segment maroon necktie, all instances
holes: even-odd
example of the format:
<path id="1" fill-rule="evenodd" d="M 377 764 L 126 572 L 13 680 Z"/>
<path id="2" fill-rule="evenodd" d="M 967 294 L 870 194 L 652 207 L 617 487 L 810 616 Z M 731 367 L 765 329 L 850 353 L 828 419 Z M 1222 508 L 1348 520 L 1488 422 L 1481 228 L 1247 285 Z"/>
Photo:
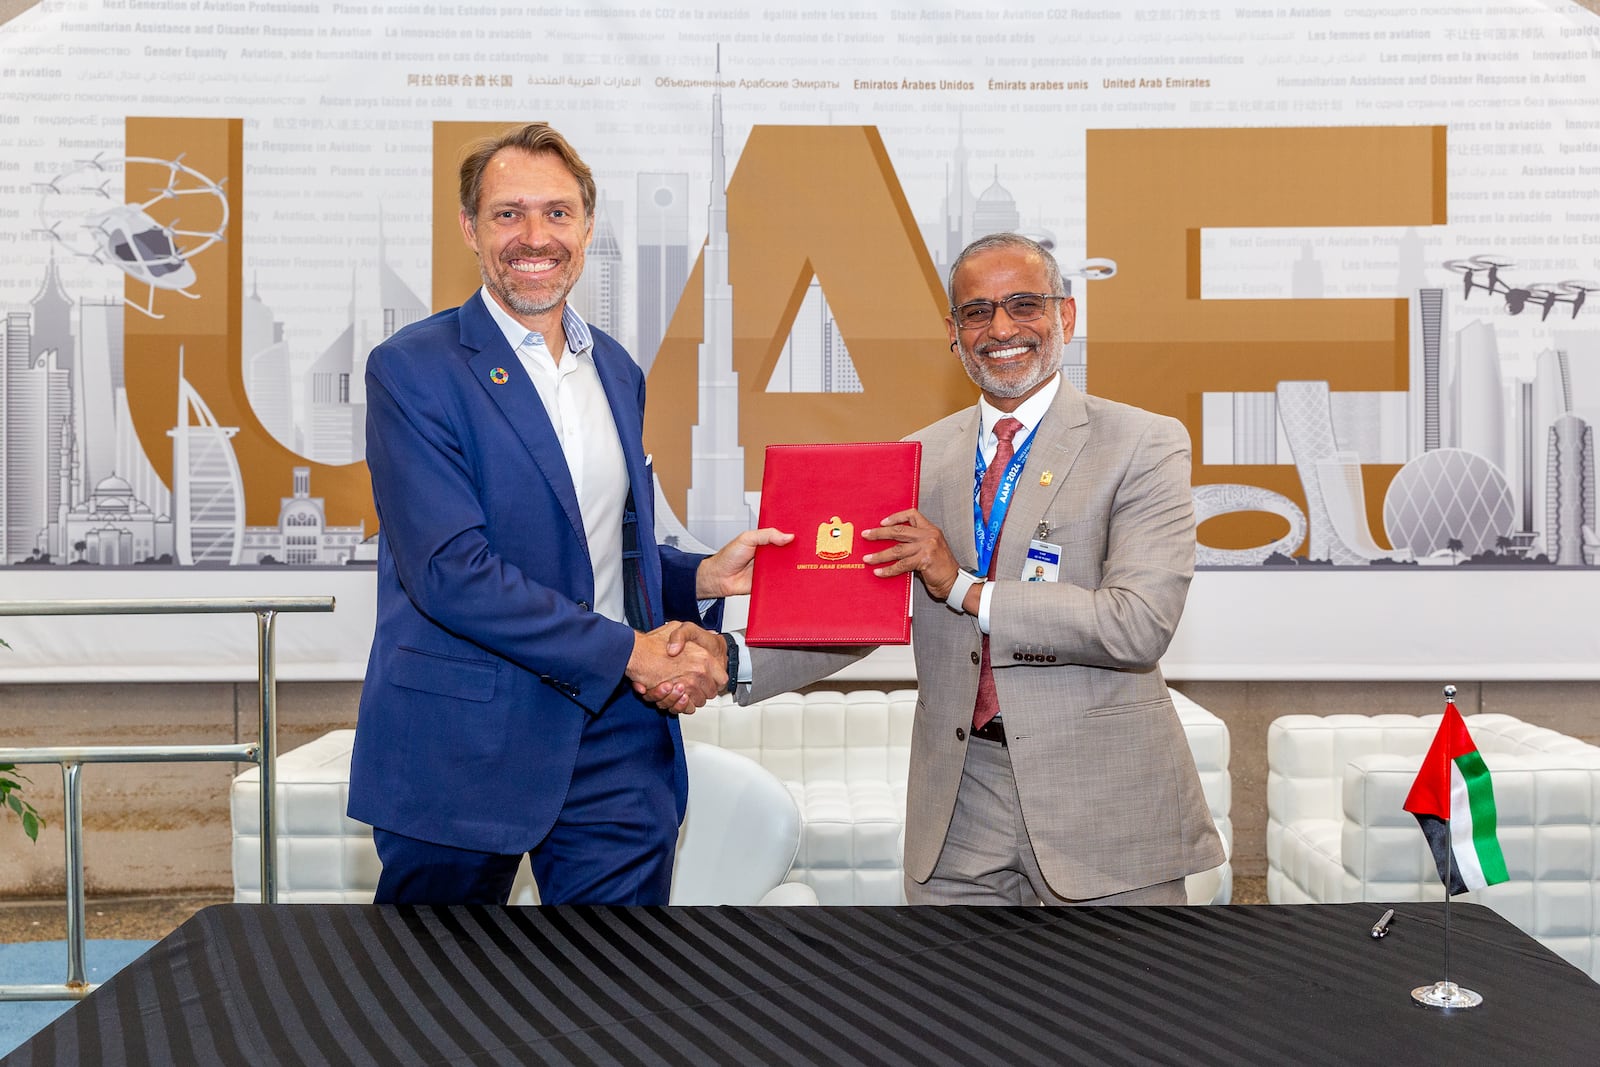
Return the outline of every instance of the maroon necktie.
<path id="1" fill-rule="evenodd" d="M 1000 482 L 1014 455 L 1013 438 L 1022 428 L 1020 421 L 1009 416 L 999 420 L 994 428 L 998 443 L 995 455 L 986 468 L 980 485 L 979 502 L 982 516 L 986 524 Z M 991 667 L 989 636 L 985 634 L 982 639 L 982 653 L 979 682 L 973 720 L 973 728 L 982 728 L 999 713 L 999 707 Z M 998 532 L 995 544 L 991 550 L 988 577 L 992 578 L 998 556 Z"/>

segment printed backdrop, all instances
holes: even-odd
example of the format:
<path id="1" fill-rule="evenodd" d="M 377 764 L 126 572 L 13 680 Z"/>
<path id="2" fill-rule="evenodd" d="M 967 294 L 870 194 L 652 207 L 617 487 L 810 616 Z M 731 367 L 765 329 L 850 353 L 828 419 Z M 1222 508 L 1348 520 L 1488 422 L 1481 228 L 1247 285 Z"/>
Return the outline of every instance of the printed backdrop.
<path id="1" fill-rule="evenodd" d="M 1594 433 L 1600 410 L 1600 15 L 1579 2 L 1282 5 L 1151 2 L 966 8 L 948 2 L 816 9 L 747 2 L 667 6 L 348 3 L 313 0 L 48 0 L 0 6 L 0 599 L 333 593 L 338 611 L 281 622 L 281 677 L 359 678 L 370 641 L 376 524 L 363 461 L 365 355 L 394 330 L 470 295 L 477 277 L 456 225 L 454 170 L 463 144 L 517 121 L 551 120 L 595 167 L 601 205 L 576 306 L 626 345 L 649 375 L 647 438 L 659 477 L 658 526 L 679 545 L 717 544 L 754 522 L 767 443 L 897 438 L 975 397 L 944 339 L 942 280 L 956 251 L 978 234 L 1017 230 L 1050 246 L 1073 284 L 1080 312 L 1064 370 L 1081 388 L 1182 418 L 1194 439 L 1200 570 L 1166 669 L 1174 678 L 1592 677 L 1600 673 Z M 0 679 L 242 677 L 254 668 L 249 621 L 162 619 L 4 619 Z M 855 668 L 857 678 L 910 678 L 902 648 Z"/>

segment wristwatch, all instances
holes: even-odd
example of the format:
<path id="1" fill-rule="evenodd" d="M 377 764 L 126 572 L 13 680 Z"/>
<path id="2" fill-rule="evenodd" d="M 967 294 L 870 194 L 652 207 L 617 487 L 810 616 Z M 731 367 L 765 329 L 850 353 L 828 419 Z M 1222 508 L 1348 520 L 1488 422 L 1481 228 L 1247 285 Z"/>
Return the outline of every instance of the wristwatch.
<path id="1" fill-rule="evenodd" d="M 953 610 L 959 613 L 964 612 L 964 601 L 968 591 L 975 585 L 982 585 L 986 579 L 971 572 L 959 569 L 946 599 L 946 604 Z"/>
<path id="2" fill-rule="evenodd" d="M 726 667 L 728 679 L 726 691 L 731 694 L 735 692 L 738 683 L 737 679 L 740 665 L 740 655 L 738 643 L 729 634 L 723 634 L 726 647 Z"/>

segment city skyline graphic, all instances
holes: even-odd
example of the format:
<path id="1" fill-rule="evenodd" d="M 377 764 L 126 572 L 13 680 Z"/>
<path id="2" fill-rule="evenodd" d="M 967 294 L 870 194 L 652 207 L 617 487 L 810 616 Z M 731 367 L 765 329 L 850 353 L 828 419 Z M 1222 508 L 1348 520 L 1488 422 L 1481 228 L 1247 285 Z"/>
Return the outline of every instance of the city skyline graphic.
<path id="1" fill-rule="evenodd" d="M 182 232 L 127 213 L 108 231 L 115 207 L 82 220 L 97 256 L 149 285 L 144 306 L 74 296 L 65 289 L 57 258 L 63 242 L 49 241 L 37 293 L 24 305 L 6 309 L 0 352 L 0 563 L 16 566 L 338 566 L 374 560 L 373 529 L 331 523 L 311 483 L 312 464 L 358 464 L 364 456 L 361 372 L 372 345 L 428 314 L 429 308 L 389 260 L 380 210 L 375 270 L 352 264 L 347 322 L 319 352 L 291 352 L 283 324 L 253 284 L 241 311 L 242 367 L 252 409 L 270 436 L 308 461 L 282 486 L 246 486 L 233 451 L 237 427 L 222 425 L 180 367 L 172 399 L 170 486 L 158 475 L 132 427 L 123 380 L 123 316 L 161 311 L 180 320 L 191 294 L 151 278 L 216 268 L 199 255 L 217 241 L 204 229 L 191 255 L 183 255 Z M 1409 306 L 1409 389 L 1389 392 L 1336 391 L 1327 380 L 1284 379 L 1272 391 L 1203 392 L 1197 458 L 1212 466 L 1293 465 L 1304 500 L 1243 481 L 1196 485 L 1199 566 L 1594 566 L 1597 546 L 1593 424 L 1600 415 L 1600 333 L 1581 315 L 1582 287 L 1546 307 L 1548 341 L 1529 374 L 1507 369 L 1487 292 L 1431 284 L 1417 232 L 1396 236 L 1396 287 Z M 699 254 L 705 271 L 690 487 L 682 516 L 657 492 L 658 524 L 665 539 L 691 549 L 720 545 L 754 522 L 760 494 L 745 491 L 739 416 L 741 387 L 792 393 L 860 393 L 862 382 L 821 280 L 811 277 L 775 368 L 764 383 L 742 387 L 733 354 L 725 137 L 720 82 L 710 99 L 709 182 L 702 193 L 688 172 L 659 170 L 603 178 L 634 198 L 601 195 L 587 265 L 572 300 L 591 323 L 624 341 L 647 374 Z M 941 202 L 917 215 L 930 260 L 941 279 L 961 247 L 986 232 L 1022 232 L 1055 250 L 1056 236 L 1026 220 L 997 163 L 975 175 L 963 117 L 954 115 Z M 1282 522 L 1283 532 L 1254 546 L 1220 547 L 1206 544 L 1207 519 L 1257 512 Z M 1283 280 L 1293 299 L 1328 296 L 1316 251 L 1307 243 Z M 1086 331 L 1072 340 L 1062 370 L 1077 387 L 1093 391 L 1092 351 Z M 276 524 L 245 523 L 246 493 L 279 495 Z M 1365 502 L 1373 467 L 1394 467 L 1376 524 Z M 63 158 L 59 174 L 78 182 L 118 168 Z M 175 159 L 170 170 L 210 180 Z M 702 211 L 707 222 L 702 242 L 692 218 Z M 59 235 L 65 217 L 57 210 L 47 224 Z M 1082 275 L 1081 264 L 1063 260 L 1064 273 Z"/>

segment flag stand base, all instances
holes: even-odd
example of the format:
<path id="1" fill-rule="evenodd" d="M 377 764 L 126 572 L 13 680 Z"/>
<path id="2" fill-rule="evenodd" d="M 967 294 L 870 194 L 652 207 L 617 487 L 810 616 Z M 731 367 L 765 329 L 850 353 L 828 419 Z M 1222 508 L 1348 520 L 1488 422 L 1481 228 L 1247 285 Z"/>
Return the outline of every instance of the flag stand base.
<path id="1" fill-rule="evenodd" d="M 1430 985 L 1422 986 L 1412 990 L 1411 995 L 1416 1003 L 1426 1007 L 1442 1009 L 1461 1009 L 1479 1006 L 1483 1000 L 1482 996 L 1476 992 L 1459 986 L 1455 983 L 1447 981 L 1440 981 Z"/>

